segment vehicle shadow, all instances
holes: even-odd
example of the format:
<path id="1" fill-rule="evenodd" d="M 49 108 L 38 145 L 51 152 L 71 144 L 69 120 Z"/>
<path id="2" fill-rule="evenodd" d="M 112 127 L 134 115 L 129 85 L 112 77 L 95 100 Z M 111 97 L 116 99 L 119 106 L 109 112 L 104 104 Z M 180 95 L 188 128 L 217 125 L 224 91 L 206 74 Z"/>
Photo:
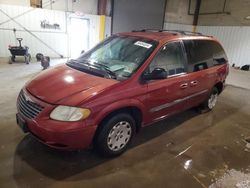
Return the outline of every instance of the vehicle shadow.
<path id="1" fill-rule="evenodd" d="M 142 129 L 141 130 L 128 150 L 129 154 L 125 154 L 117 158 L 110 159 L 99 157 L 93 149 L 74 152 L 69 152 L 54 150 L 40 143 L 31 136 L 29 135 L 25 136 L 16 148 L 14 160 L 14 177 L 19 187 L 24 187 L 31 178 L 39 178 L 40 173 L 50 179 L 59 180 L 63 180 L 67 178 L 67 181 L 75 181 L 81 179 L 90 179 L 116 172 L 115 171 L 118 166 L 120 169 L 132 166 L 140 160 L 145 160 L 153 157 L 157 154 L 152 153 L 147 155 L 135 154 L 134 151 L 130 153 L 131 150 L 136 147 L 146 143 L 153 139 L 157 138 L 159 136 L 175 129 L 180 129 L 183 133 L 179 134 L 177 140 L 179 140 L 178 144 L 187 140 L 202 132 L 208 128 L 223 120 L 225 118 L 232 114 L 237 113 L 238 109 L 228 105 L 223 104 L 223 108 L 213 111 L 209 113 L 200 115 L 192 109 L 179 114 L 154 124 L 153 126 L 149 126 Z M 198 125 L 192 125 L 191 130 L 187 135 L 184 123 L 196 117 L 200 118 L 199 122 L 204 124 L 204 126 Z M 217 111 L 223 111 L 218 116 L 216 111 Z M 43 181 L 43 187 L 46 187 L 46 183 Z M 224 112 L 223 109 L 230 109 Z M 31 174 L 31 177 L 28 177 L 27 174 Z"/>

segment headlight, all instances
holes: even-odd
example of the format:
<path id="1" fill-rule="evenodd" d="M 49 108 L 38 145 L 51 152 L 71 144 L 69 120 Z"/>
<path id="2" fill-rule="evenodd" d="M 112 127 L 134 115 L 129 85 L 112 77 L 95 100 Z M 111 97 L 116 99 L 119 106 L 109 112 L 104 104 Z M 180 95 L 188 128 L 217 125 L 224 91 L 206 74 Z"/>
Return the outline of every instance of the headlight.
<path id="1" fill-rule="evenodd" d="M 84 119 L 86 119 L 90 114 L 91 113 L 89 109 L 81 108 L 66 106 L 58 105 L 50 114 L 50 118 L 55 120 L 64 121 L 78 121 Z"/>

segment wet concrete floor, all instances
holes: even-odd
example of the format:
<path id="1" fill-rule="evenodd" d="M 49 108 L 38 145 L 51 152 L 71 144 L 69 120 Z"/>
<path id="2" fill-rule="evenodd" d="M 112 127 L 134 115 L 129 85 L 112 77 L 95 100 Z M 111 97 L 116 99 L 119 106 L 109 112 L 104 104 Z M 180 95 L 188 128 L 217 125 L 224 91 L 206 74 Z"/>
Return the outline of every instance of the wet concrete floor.
<path id="1" fill-rule="evenodd" d="M 38 188 L 51 187 L 49 188 L 64 187 L 127 187 L 187 187 L 194 188 L 214 186 L 217 181 L 231 171 L 239 172 L 247 175 L 240 179 L 232 179 L 226 186 L 222 184 L 218 187 L 236 187 L 242 185 L 250 186 L 248 173 L 250 165 L 250 148 L 246 140 L 250 137 L 250 90 L 228 86 L 219 98 L 216 108 L 211 113 L 199 114 L 192 109 L 143 129 L 137 136 L 129 150 L 120 157 L 112 159 L 105 159 L 100 157 L 92 150 L 72 152 L 64 152 L 51 149 L 41 144 L 29 135 L 23 134 L 16 124 L 15 119 L 16 108 L 15 104 L 18 93 L 25 82 L 41 71 L 39 63 L 23 64 L 7 64 L 5 59 L 0 59 L 0 188 L 6 188 L 19 187 L 24 188 L 33 187 Z"/>

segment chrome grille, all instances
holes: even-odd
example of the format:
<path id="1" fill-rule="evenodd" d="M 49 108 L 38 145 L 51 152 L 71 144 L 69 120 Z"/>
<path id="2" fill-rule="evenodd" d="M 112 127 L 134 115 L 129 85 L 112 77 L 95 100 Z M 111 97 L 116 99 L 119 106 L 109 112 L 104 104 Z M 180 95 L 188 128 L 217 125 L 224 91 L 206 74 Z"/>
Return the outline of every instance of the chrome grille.
<path id="1" fill-rule="evenodd" d="M 43 107 L 36 103 L 28 99 L 29 100 L 27 100 L 23 91 L 22 89 L 21 92 L 19 94 L 17 102 L 17 107 L 19 112 L 26 117 L 30 119 L 32 119 L 36 117 L 43 109 L 45 107 Z"/>

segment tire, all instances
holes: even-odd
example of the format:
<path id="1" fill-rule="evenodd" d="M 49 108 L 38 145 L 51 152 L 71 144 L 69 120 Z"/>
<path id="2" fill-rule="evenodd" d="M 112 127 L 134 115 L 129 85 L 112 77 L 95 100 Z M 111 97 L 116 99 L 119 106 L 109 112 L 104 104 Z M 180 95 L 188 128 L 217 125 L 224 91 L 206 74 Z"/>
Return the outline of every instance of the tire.
<path id="1" fill-rule="evenodd" d="M 202 113 L 210 111 L 216 106 L 217 101 L 219 93 L 218 89 L 215 87 L 214 87 L 211 92 L 207 100 L 203 102 L 200 106 L 200 112 Z"/>
<path id="2" fill-rule="evenodd" d="M 25 57 L 25 63 L 28 64 L 29 64 L 28 57 L 27 55 L 23 56 Z"/>
<path id="3" fill-rule="evenodd" d="M 135 121 L 129 114 L 124 113 L 120 113 L 108 119 L 105 123 L 100 126 L 102 126 L 96 137 L 95 142 L 95 147 L 100 155 L 107 157 L 114 157 L 119 155 L 123 153 L 128 147 L 135 134 L 136 130 L 136 126 Z"/>
<path id="4" fill-rule="evenodd" d="M 15 62 L 15 56 L 12 56 L 11 59 L 12 62 Z"/>
<path id="5" fill-rule="evenodd" d="M 41 61 L 43 56 L 43 54 L 41 53 L 37 53 L 36 55 L 36 59 L 37 61 Z"/>
<path id="6" fill-rule="evenodd" d="M 41 60 L 41 65 L 43 68 L 43 70 L 47 69 L 50 65 L 50 57 L 48 56 L 43 56 Z"/>
<path id="7" fill-rule="evenodd" d="M 31 54 L 28 54 L 28 62 L 31 62 Z"/>

